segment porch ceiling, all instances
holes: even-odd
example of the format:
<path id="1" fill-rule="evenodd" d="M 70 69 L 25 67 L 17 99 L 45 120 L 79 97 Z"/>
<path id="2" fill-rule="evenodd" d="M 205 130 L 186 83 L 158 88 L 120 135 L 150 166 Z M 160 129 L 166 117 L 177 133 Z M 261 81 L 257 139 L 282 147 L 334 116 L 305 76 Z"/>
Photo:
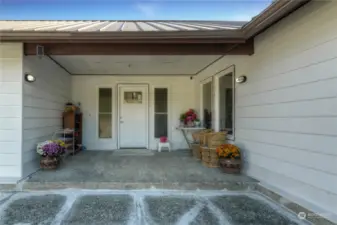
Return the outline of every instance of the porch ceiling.
<path id="1" fill-rule="evenodd" d="M 127 55 L 129 56 L 121 55 L 80 55 L 62 56 L 58 55 L 49 57 L 73 75 L 182 75 L 191 76 L 195 75 L 221 57 L 220 55 L 190 55 L 186 56 L 180 55 L 161 55 L 157 56 L 147 55 Z"/>

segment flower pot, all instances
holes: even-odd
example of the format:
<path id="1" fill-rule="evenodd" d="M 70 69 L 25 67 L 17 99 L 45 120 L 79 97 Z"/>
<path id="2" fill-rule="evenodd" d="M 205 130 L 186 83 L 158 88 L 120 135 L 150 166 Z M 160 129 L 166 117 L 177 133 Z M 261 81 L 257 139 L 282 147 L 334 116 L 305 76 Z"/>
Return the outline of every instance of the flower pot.
<path id="1" fill-rule="evenodd" d="M 200 127 L 201 123 L 200 121 L 195 121 L 194 123 L 196 127 Z"/>
<path id="2" fill-rule="evenodd" d="M 193 121 L 188 121 L 187 124 L 188 127 L 194 127 L 195 125 Z"/>
<path id="3" fill-rule="evenodd" d="M 41 157 L 40 163 L 40 167 L 43 169 L 48 169 L 52 170 L 53 169 L 57 169 L 60 163 L 60 159 L 59 157 L 45 156 L 43 157 Z"/>
<path id="4" fill-rule="evenodd" d="M 220 158 L 219 161 L 220 166 L 221 170 L 225 173 L 235 174 L 239 174 L 241 170 L 241 161 L 240 159 L 236 159 Z"/>

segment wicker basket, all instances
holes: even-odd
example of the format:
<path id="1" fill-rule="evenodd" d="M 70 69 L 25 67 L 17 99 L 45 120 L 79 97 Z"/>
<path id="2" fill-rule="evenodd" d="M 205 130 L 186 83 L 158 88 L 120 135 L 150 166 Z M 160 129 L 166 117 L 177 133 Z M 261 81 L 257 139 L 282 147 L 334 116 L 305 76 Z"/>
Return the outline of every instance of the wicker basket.
<path id="1" fill-rule="evenodd" d="M 219 158 L 216 152 L 216 148 L 209 148 L 205 146 L 204 147 L 200 147 L 201 149 L 202 164 L 210 168 L 218 168 L 219 166 Z"/>
<path id="2" fill-rule="evenodd" d="M 205 167 L 212 168 L 219 168 L 219 162 L 212 162 L 206 163 L 208 162 L 202 162 L 202 163 Z"/>
<path id="3" fill-rule="evenodd" d="M 202 131 L 197 131 L 193 133 L 192 132 L 192 136 L 194 143 L 200 143 L 200 134 L 204 131 L 200 130 Z"/>
<path id="4" fill-rule="evenodd" d="M 226 142 L 226 136 L 227 132 L 210 132 L 212 133 L 208 133 L 203 136 L 204 139 L 203 144 L 204 145 L 210 148 L 215 148 L 222 144 L 225 144 Z"/>
<path id="5" fill-rule="evenodd" d="M 200 145 L 198 144 L 192 144 L 192 153 L 193 157 L 199 160 L 201 159 Z"/>
<path id="6" fill-rule="evenodd" d="M 204 129 L 206 130 L 201 130 L 203 131 L 199 132 L 199 139 L 200 145 L 203 145 L 201 146 L 205 145 L 205 136 L 206 136 L 211 133 L 214 132 L 210 129 Z"/>

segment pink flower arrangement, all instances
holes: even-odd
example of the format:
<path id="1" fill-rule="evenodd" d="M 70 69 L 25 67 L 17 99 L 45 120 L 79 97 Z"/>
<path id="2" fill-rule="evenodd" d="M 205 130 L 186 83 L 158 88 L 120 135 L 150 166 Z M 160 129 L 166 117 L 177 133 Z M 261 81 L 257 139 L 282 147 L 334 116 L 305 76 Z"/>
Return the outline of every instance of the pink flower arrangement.
<path id="1" fill-rule="evenodd" d="M 186 112 L 181 114 L 180 119 L 180 121 L 184 122 L 184 124 L 188 124 L 190 122 L 199 121 L 198 117 L 197 119 L 197 115 L 196 112 L 192 109 L 190 109 Z"/>

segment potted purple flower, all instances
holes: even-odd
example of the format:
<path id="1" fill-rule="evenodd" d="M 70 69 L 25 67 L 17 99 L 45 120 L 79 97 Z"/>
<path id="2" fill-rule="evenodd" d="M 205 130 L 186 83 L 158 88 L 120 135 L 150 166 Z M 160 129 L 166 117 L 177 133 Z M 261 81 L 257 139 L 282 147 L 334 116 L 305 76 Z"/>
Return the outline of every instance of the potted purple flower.
<path id="1" fill-rule="evenodd" d="M 42 156 L 41 159 L 40 164 L 41 168 L 46 169 L 55 169 L 59 166 L 60 160 L 60 156 L 65 153 L 65 146 L 63 142 L 59 141 L 50 141 L 46 142 L 41 146 L 38 147 L 38 153 Z"/>

